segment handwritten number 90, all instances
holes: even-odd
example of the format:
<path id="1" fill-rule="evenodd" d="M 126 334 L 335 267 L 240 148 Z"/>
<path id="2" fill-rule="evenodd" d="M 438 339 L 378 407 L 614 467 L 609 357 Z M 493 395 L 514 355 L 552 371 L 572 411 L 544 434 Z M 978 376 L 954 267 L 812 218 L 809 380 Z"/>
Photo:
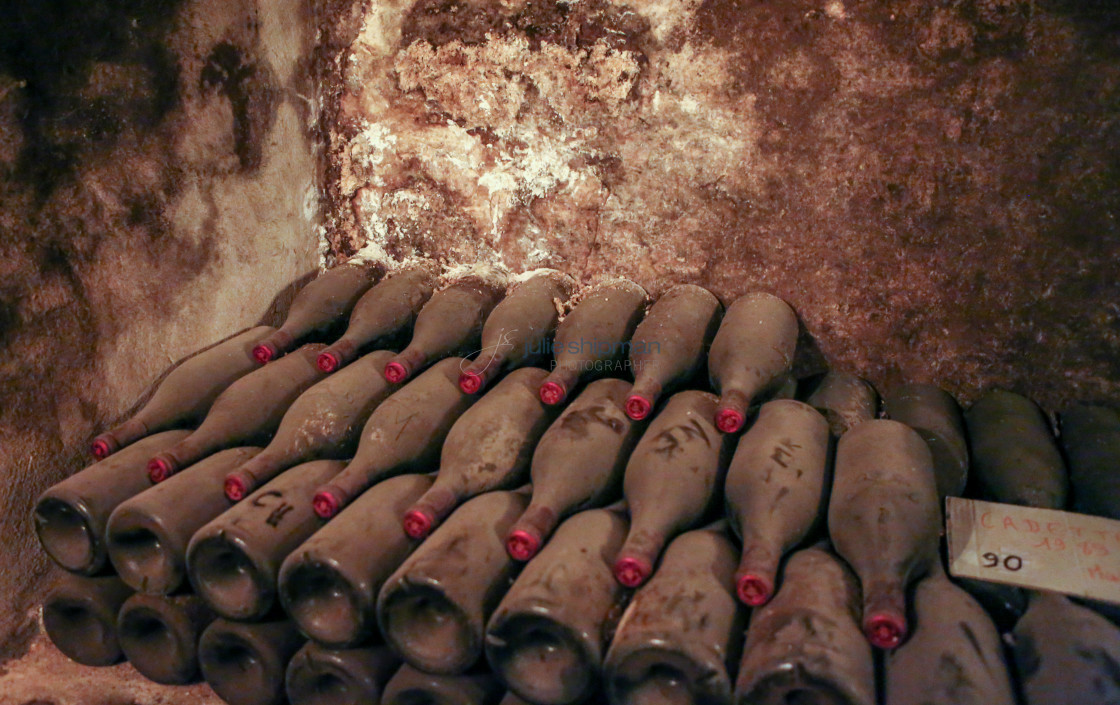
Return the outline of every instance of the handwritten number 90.
<path id="1" fill-rule="evenodd" d="M 1023 562 L 1019 556 L 1013 555 L 1009 555 L 1002 559 L 1002 566 L 1009 571 L 1015 572 L 1022 568 Z M 1001 562 L 1000 558 L 997 554 L 989 552 L 980 556 L 984 561 L 983 567 L 990 568 L 998 567 Z"/>

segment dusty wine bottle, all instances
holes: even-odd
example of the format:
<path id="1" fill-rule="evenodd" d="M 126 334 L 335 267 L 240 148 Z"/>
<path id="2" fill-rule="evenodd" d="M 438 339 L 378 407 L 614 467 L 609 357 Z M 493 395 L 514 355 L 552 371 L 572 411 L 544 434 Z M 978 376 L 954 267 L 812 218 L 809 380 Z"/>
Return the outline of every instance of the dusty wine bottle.
<path id="1" fill-rule="evenodd" d="M 851 374 L 835 370 L 831 370 L 822 376 L 816 383 L 805 403 L 815 408 L 828 420 L 832 435 L 838 438 L 855 426 L 864 421 L 876 418 L 878 412 L 879 400 L 877 392 L 866 380 Z"/>
<path id="2" fill-rule="evenodd" d="M 285 679 L 287 696 L 292 705 L 369 705 L 379 703 L 384 687 L 400 666 L 400 660 L 387 646 L 378 646 L 339 650 L 330 649 L 309 641 L 293 656 L 288 665 Z"/>
<path id="3" fill-rule="evenodd" d="M 204 678 L 217 695 L 229 705 L 281 705 L 286 701 L 284 685 L 285 673 L 289 661 L 305 641 L 293 623 L 285 618 L 252 623 L 236 622 L 220 618 L 215 620 L 204 630 L 198 645 L 200 667 Z"/>
<path id="4" fill-rule="evenodd" d="M 538 441 L 531 463 L 532 500 L 525 512 L 512 527 L 506 541 L 508 553 L 518 561 L 528 561 L 534 556 L 562 519 L 579 510 L 605 505 L 618 495 L 626 462 L 645 424 L 633 421 L 621 411 L 631 385 L 623 380 L 608 378 L 593 382 L 571 402 Z"/>
<path id="5" fill-rule="evenodd" d="M 610 702 L 625 705 L 660 702 L 729 704 L 731 692 L 729 668 L 737 661 L 744 619 L 734 594 L 734 570 L 738 553 L 722 523 L 682 534 L 670 544 L 659 568 L 650 581 L 637 592 L 621 618 L 606 658 L 604 677 Z"/>
<path id="6" fill-rule="evenodd" d="M 406 662 L 427 672 L 442 674 L 462 673 L 477 662 L 482 653 L 485 624 L 514 576 L 516 565 L 505 552 L 503 538 L 511 525 L 527 504 L 526 493 L 499 491 L 484 494 L 466 502 L 405 561 L 384 584 L 378 596 L 378 622 L 385 639 Z"/>
<path id="7" fill-rule="evenodd" d="M 438 282 L 434 269 L 429 266 L 414 266 L 391 273 L 383 280 L 369 290 L 358 300 L 351 313 L 347 329 L 344 335 L 321 352 L 316 363 L 325 372 L 333 372 L 354 360 L 362 348 L 388 342 L 400 334 L 411 330 L 418 312 L 431 297 Z"/>
<path id="8" fill-rule="evenodd" d="M 929 577 L 919 582 L 914 593 L 915 629 L 908 642 L 891 653 L 886 663 L 886 702 L 893 705 L 1014 705 L 1015 701 L 998 631 L 992 621 L 977 602 L 949 580 L 939 568 Z"/>
<path id="9" fill-rule="evenodd" d="M 380 705 L 496 705 L 501 698 L 504 690 L 497 678 L 484 670 L 461 675 L 437 675 L 423 672 L 405 663 L 384 688 Z"/>
<path id="10" fill-rule="evenodd" d="M 188 543 L 197 530 L 229 508 L 229 503 L 221 489 L 221 480 L 229 470 L 240 465 L 261 450 L 253 446 L 224 450 L 208 457 L 166 481 L 155 486 L 120 504 L 109 517 L 106 533 L 107 548 L 110 559 L 121 578 L 135 590 L 152 594 L 168 594 L 178 589 L 186 577 L 186 556 Z"/>
<path id="11" fill-rule="evenodd" d="M 433 484 L 402 516 L 403 529 L 411 538 L 424 538 L 463 501 L 484 492 L 500 489 L 512 489 L 526 483 L 532 453 L 538 440 L 556 416 L 555 410 L 542 404 L 536 392 L 538 386 L 547 374 L 544 370 L 529 367 L 513 371 L 459 418 L 448 434 L 442 450 L 439 471 Z"/>
<path id="12" fill-rule="evenodd" d="M 976 401 L 965 414 L 972 457 L 972 467 L 978 491 L 983 498 L 1003 503 L 1054 509 L 1065 509 L 1068 485 L 1065 467 L 1049 425 L 1039 408 L 1029 399 L 1007 391 L 991 390 Z"/>
<path id="13" fill-rule="evenodd" d="M 623 606 L 625 591 L 614 579 L 610 566 L 625 537 L 628 523 L 618 513 L 599 509 L 579 513 L 566 520 L 536 559 L 528 564 L 499 605 L 486 628 L 486 659 L 511 691 L 538 705 L 567 705 L 584 701 L 597 689 L 607 639 Z"/>
<path id="14" fill-rule="evenodd" d="M 123 603 L 133 592 L 114 575 L 90 577 L 61 573 L 44 600 L 42 618 L 45 631 L 49 639 L 62 653 L 75 662 L 89 666 L 110 666 L 122 659 L 117 630 L 117 615 Z"/>
<path id="15" fill-rule="evenodd" d="M 827 500 L 826 481 L 830 435 L 828 423 L 822 415 L 806 404 L 791 400 L 777 400 L 763 404 L 757 420 L 740 441 L 729 467 L 725 485 L 727 515 L 731 526 L 743 542 L 742 558 L 736 573 L 737 595 L 743 603 L 754 606 L 765 604 L 773 594 L 780 561 L 783 555 L 808 537 L 822 515 Z"/>
<path id="16" fill-rule="evenodd" d="M 686 390 L 673 395 L 651 423 L 632 453 L 624 475 L 623 491 L 630 509 L 631 525 L 627 539 L 620 551 L 614 567 L 615 577 L 626 587 L 638 587 L 649 577 L 666 543 L 675 535 L 699 524 L 712 509 L 720 504 L 724 475 L 733 445 L 712 426 L 717 399 L 714 395 L 694 390 Z"/>
<path id="17" fill-rule="evenodd" d="M 266 325 L 247 330 L 184 360 L 167 375 L 155 390 L 149 401 L 130 419 L 119 426 L 96 437 L 91 445 L 91 453 L 100 460 L 149 434 L 174 428 L 192 426 L 201 421 L 219 394 L 235 381 L 257 367 L 250 350 L 256 343 L 274 330 Z"/>
<path id="18" fill-rule="evenodd" d="M 1013 630 L 1013 657 L 1025 705 L 1085 705 L 1089 703 L 1120 703 L 1120 680 L 1117 676 L 1116 664 L 1120 662 L 1120 629 L 1090 609 L 1075 604 L 1061 594 L 1035 592 L 1030 595 L 1030 606 Z"/>
<path id="19" fill-rule="evenodd" d="M 296 399 L 284 415 L 271 441 L 265 449 L 224 478 L 225 495 L 232 501 L 239 501 L 250 492 L 291 466 L 315 459 L 348 459 L 353 456 L 364 425 L 375 409 L 400 387 L 386 381 L 379 373 L 393 353 L 389 351 L 377 351 L 363 357 L 342 371 L 315 384 Z"/>
<path id="20" fill-rule="evenodd" d="M 391 478 L 372 487 L 287 557 L 280 570 L 279 585 L 281 604 L 305 634 L 320 643 L 336 648 L 355 646 L 369 640 L 376 632 L 376 596 L 385 581 L 418 544 L 400 530 L 399 517 L 432 483 L 431 476 L 411 474 Z"/>
<path id="21" fill-rule="evenodd" d="M 384 375 L 390 382 L 401 383 L 441 358 L 471 354 L 479 349 L 480 336 L 484 322 L 504 294 L 504 285 L 500 286 L 486 278 L 467 276 L 435 293 L 417 316 L 412 338 L 407 347 L 389 361 L 384 368 Z"/>
<path id="22" fill-rule="evenodd" d="M 535 365 L 547 359 L 544 351 L 552 337 L 558 323 L 561 305 L 570 297 L 575 282 L 570 277 L 557 271 L 544 269 L 519 284 L 497 305 L 487 319 L 482 331 L 481 350 L 475 360 L 465 367 L 459 379 L 460 388 L 466 393 L 475 394 L 485 388 L 492 380 L 505 371 L 527 365 Z"/>
<path id="23" fill-rule="evenodd" d="M 558 326 L 552 347 L 554 368 L 540 388 L 541 399 L 547 404 L 556 405 L 563 403 L 580 382 L 622 367 L 621 361 L 627 353 L 627 344 L 643 315 L 647 296 L 645 290 L 633 282 L 625 279 L 603 284 L 590 291 Z"/>
<path id="24" fill-rule="evenodd" d="M 295 348 L 300 341 L 315 334 L 322 334 L 340 323 L 351 311 L 362 296 L 373 284 L 380 272 L 380 268 L 364 264 L 344 264 L 327 270 L 302 288 L 294 298 L 285 321 L 281 327 L 259 342 L 252 352 L 259 363 L 265 364 Z"/>
<path id="25" fill-rule="evenodd" d="M 142 675 L 156 683 L 177 685 L 195 682 L 199 676 L 198 651 L 197 645 L 202 632 L 214 620 L 215 615 L 199 597 L 190 593 L 171 596 L 135 594 L 122 605 L 118 618 L 119 642 L 125 657 Z"/>
<path id="26" fill-rule="evenodd" d="M 960 409 L 955 400 L 949 393 L 935 386 L 909 383 L 898 388 L 885 398 L 885 410 L 888 418 L 904 423 L 919 433 L 929 446 L 933 459 L 939 497 L 961 496 L 967 483 L 969 465 L 968 448 Z"/>
<path id="27" fill-rule="evenodd" d="M 798 319 L 792 308 L 782 300 L 769 294 L 759 292 L 746 295 L 738 299 L 727 309 L 709 352 L 708 365 L 711 387 L 720 395 L 714 422 L 722 433 L 733 433 L 741 429 L 745 422 L 748 409 L 754 399 L 784 381 L 791 368 L 798 336 Z"/>
<path id="28" fill-rule="evenodd" d="M 148 461 L 148 476 L 153 483 L 162 482 L 181 469 L 219 450 L 239 445 L 264 445 L 276 430 L 284 414 L 298 396 L 322 378 L 323 374 L 316 366 L 314 360 L 323 345 L 305 345 L 281 361 L 257 370 L 234 382 L 216 399 L 206 417 L 196 430 L 170 448 L 155 455 Z"/>
<path id="29" fill-rule="evenodd" d="M 904 641 L 907 634 L 906 588 L 927 574 L 937 561 L 941 516 L 929 447 L 915 431 L 897 421 L 875 420 L 862 423 L 844 435 L 838 443 L 828 517 L 828 528 L 837 553 L 853 568 L 861 583 L 863 599 L 863 627 L 868 639 L 875 647 L 893 649 Z"/>
<path id="30" fill-rule="evenodd" d="M 447 358 L 434 365 L 388 398 L 372 413 L 363 430 L 355 456 L 342 472 L 316 491 L 313 500 L 314 509 L 320 517 L 330 518 L 373 484 L 392 476 L 408 472 L 427 471 L 438 462 L 443 443 L 454 423 L 479 398 L 463 393 L 456 383 L 462 358 Z"/>
<path id="31" fill-rule="evenodd" d="M 670 393 L 694 378 L 705 363 L 708 349 L 719 325 L 723 310 L 722 304 L 712 293 L 700 286 L 687 284 L 673 287 L 666 292 L 654 303 L 645 319 L 637 327 L 629 345 L 629 357 L 635 381 L 625 406 L 626 413 L 633 419 L 638 420 L 646 418 L 662 395 Z"/>
<path id="32" fill-rule="evenodd" d="M 859 625 L 859 588 L 850 571 L 834 556 L 822 548 L 816 547 L 795 552 L 787 562 L 783 582 L 773 600 L 753 613 L 735 687 L 735 702 L 740 704 L 781 705 L 799 703 L 827 703 L 831 705 L 872 705 L 876 703 L 874 666 L 871 650 L 861 633 Z"/>
<path id="33" fill-rule="evenodd" d="M 45 491 L 37 500 L 34 515 L 35 527 L 39 540 L 47 554 L 60 566 L 69 571 L 92 575 L 100 571 L 105 565 L 107 557 L 105 534 L 110 515 L 117 505 L 151 487 L 146 470 L 147 461 L 153 453 L 173 445 L 190 434 L 185 430 L 172 430 L 148 436 L 107 458 L 88 467 Z"/>
<path id="34" fill-rule="evenodd" d="M 190 541 L 187 552 L 188 573 L 194 590 L 220 615 L 232 619 L 258 619 L 268 614 L 275 603 L 278 573 L 284 558 L 324 524 L 313 512 L 307 499 L 313 488 L 338 472 L 345 465 L 342 461 L 318 460 L 297 466 L 263 486 L 244 500 L 197 531 Z"/>
<path id="35" fill-rule="evenodd" d="M 1061 442 L 1069 464 L 1073 511 L 1120 520 L 1120 477 L 1116 471 L 1120 466 L 1120 411 L 1100 405 L 1076 404 L 1061 414 Z"/>

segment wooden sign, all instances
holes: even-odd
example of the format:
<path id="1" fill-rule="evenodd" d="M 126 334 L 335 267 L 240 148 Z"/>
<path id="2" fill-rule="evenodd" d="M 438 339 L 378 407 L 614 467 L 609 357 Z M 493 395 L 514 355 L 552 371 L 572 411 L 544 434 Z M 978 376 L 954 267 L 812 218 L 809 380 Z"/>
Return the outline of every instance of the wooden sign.
<path id="1" fill-rule="evenodd" d="M 947 527 L 951 575 L 1057 592 L 1120 604 L 1120 521 L 1067 512 L 949 497 L 947 501 Z"/>

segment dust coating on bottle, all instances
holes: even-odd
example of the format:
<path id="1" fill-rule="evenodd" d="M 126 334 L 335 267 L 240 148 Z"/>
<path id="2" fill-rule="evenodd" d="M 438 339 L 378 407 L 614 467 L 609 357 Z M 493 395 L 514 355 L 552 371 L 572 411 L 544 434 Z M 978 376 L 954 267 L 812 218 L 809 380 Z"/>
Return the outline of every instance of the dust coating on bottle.
<path id="1" fill-rule="evenodd" d="M 200 676 L 197 645 L 202 632 L 216 617 L 198 596 L 188 593 L 170 597 L 139 594 L 134 595 L 122 605 L 118 618 L 119 640 L 124 655 L 137 671 L 150 680 L 167 685 L 180 685 L 195 682 Z"/>
<path id="2" fill-rule="evenodd" d="M 831 432 L 837 439 L 859 423 L 877 418 L 879 407 L 879 395 L 870 383 L 856 375 L 836 370 L 830 370 L 817 381 L 805 403 L 816 408 L 828 420 Z"/>
<path id="3" fill-rule="evenodd" d="M 59 576 L 45 598 L 43 606 L 43 625 L 48 638 L 62 653 L 75 662 L 89 666 L 110 666 L 122 660 L 117 628 L 117 616 L 123 604 L 133 591 L 115 576 L 87 577 L 65 573 Z"/>
<path id="4" fill-rule="evenodd" d="M 284 681 L 287 664 L 305 641 L 293 623 L 285 619 L 249 623 L 232 621 L 220 618 L 215 620 L 204 630 L 198 645 L 200 666 L 203 677 L 217 695 L 230 705 L 282 705 L 286 700 Z"/>
<path id="5" fill-rule="evenodd" d="M 968 446 L 965 434 L 963 417 L 955 399 L 946 391 L 931 385 L 909 384 L 896 388 L 883 400 L 887 417 L 906 424 L 919 433 L 929 446 L 933 460 L 939 496 L 942 500 L 948 496 L 962 496 L 967 484 L 969 464 Z"/>
<path id="6" fill-rule="evenodd" d="M 463 674 L 435 674 L 422 672 L 405 662 L 384 688 L 381 701 L 382 705 L 497 705 L 501 699 L 504 689 L 500 681 L 487 671 L 481 670 Z"/>
<path id="7" fill-rule="evenodd" d="M 289 701 L 295 705 L 366 705 L 379 702 L 385 685 L 399 668 L 400 660 L 387 646 L 378 646 L 348 649 L 331 649 L 309 641 L 292 658 L 286 670 L 285 687 Z"/>

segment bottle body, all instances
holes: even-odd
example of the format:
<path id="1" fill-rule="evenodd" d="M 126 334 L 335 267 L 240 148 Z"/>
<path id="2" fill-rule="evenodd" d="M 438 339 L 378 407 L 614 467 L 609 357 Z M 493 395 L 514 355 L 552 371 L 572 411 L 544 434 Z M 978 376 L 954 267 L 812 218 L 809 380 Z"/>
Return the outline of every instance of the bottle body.
<path id="1" fill-rule="evenodd" d="M 293 623 L 285 619 L 248 623 L 231 621 L 219 618 L 213 621 L 202 634 L 198 647 L 201 672 L 207 683 L 229 705 L 280 705 L 285 702 L 284 682 L 285 670 L 291 658 L 301 647 L 304 641 Z"/>
<path id="2" fill-rule="evenodd" d="M 48 637 L 62 653 L 75 662 L 89 666 L 108 666 L 119 662 L 122 658 L 117 629 L 117 616 L 121 607 L 132 593 L 131 589 L 114 575 L 91 577 L 63 573 L 59 575 L 44 601 L 43 610 L 43 624 Z"/>
<path id="3" fill-rule="evenodd" d="M 874 705 L 876 701 L 874 664 L 871 650 L 861 633 L 859 623 L 859 588 L 854 578 L 841 561 L 822 548 L 815 547 L 796 552 L 789 559 L 782 584 L 773 600 L 753 613 L 735 688 L 735 701 L 742 704 L 779 705 L 799 702 L 838 705 Z"/>
<path id="4" fill-rule="evenodd" d="M 253 355 L 260 364 L 265 364 L 292 350 L 304 339 L 316 333 L 323 333 L 340 323 L 341 319 L 347 316 L 361 297 L 373 284 L 379 273 L 378 268 L 362 264 L 344 264 L 327 270 L 302 288 L 293 300 L 285 321 L 281 327 L 260 341 L 253 350 Z"/>
<path id="5" fill-rule="evenodd" d="M 147 462 L 153 453 L 172 446 L 190 434 L 187 430 L 172 430 L 148 436 L 103 460 L 92 465 L 46 490 L 37 500 L 34 518 L 36 531 L 41 545 L 56 564 L 69 571 L 92 575 L 100 571 L 105 565 L 108 555 L 105 541 L 106 529 L 111 513 L 124 501 L 139 494 L 151 486 L 147 476 Z"/>
<path id="6" fill-rule="evenodd" d="M 186 553 L 190 539 L 197 530 L 229 508 L 229 503 L 221 489 L 222 480 L 229 471 L 254 456 L 260 449 L 251 446 L 221 451 L 197 463 L 184 471 L 120 504 L 109 517 L 106 533 L 108 555 L 120 577 L 135 590 L 145 593 L 166 595 L 176 591 L 186 578 Z"/>
<path id="7" fill-rule="evenodd" d="M 504 689 L 501 683 L 491 674 L 484 671 L 460 675 L 442 675 L 423 672 L 405 663 L 385 686 L 381 701 L 382 705 L 496 705 L 501 700 Z"/>
<path id="8" fill-rule="evenodd" d="M 280 598 L 285 610 L 306 634 L 320 643 L 337 648 L 351 647 L 364 643 L 376 630 L 376 596 L 385 581 L 419 544 L 400 531 L 399 515 L 431 486 L 432 478 L 426 475 L 402 475 L 383 481 L 370 489 L 290 554 L 282 565 L 279 578 Z"/>
<path id="9" fill-rule="evenodd" d="M 410 664 L 429 673 L 446 674 L 463 673 L 478 661 L 483 649 L 484 627 L 514 574 L 516 565 L 506 554 L 502 540 L 509 527 L 526 506 L 527 498 L 524 493 L 499 491 L 483 494 L 465 503 L 404 562 L 385 583 L 378 596 L 378 622 L 386 642 Z"/>
<path id="10" fill-rule="evenodd" d="M 271 441 L 263 451 L 224 478 L 225 493 L 230 500 L 238 501 L 261 485 L 295 464 L 316 459 L 343 459 L 352 457 L 365 424 L 376 407 L 399 388 L 380 376 L 380 371 L 393 353 L 389 351 L 376 351 L 362 358 L 342 371 L 317 382 L 295 400 L 284 414 Z"/>
<path id="11" fill-rule="evenodd" d="M 967 483 L 969 466 L 968 447 L 965 435 L 963 418 L 955 399 L 946 391 L 931 385 L 910 384 L 895 389 L 885 400 L 885 408 L 888 418 L 904 423 L 918 432 L 929 446 L 933 459 L 939 495 L 943 499 L 948 496 L 962 496 Z"/>
<path id="12" fill-rule="evenodd" d="M 536 364 L 544 359 L 547 342 L 551 340 L 557 325 L 562 304 L 570 297 L 574 283 L 571 278 L 553 270 L 544 270 L 515 287 L 493 310 L 487 318 L 481 334 L 481 349 L 475 360 L 465 367 L 458 383 L 465 393 L 478 393 L 502 372 L 528 364 Z"/>
<path id="13" fill-rule="evenodd" d="M 314 360 L 323 345 L 306 345 L 269 367 L 252 372 L 228 387 L 215 401 L 205 419 L 195 431 L 172 447 L 153 456 L 148 463 L 148 474 L 153 483 L 161 482 L 180 470 L 219 450 L 239 445 L 263 445 L 276 430 L 286 411 L 302 393 L 323 377 Z"/>
<path id="14" fill-rule="evenodd" d="M 737 558 L 737 550 L 724 529 L 712 527 L 682 534 L 669 545 L 661 565 L 650 581 L 635 594 L 622 616 L 606 657 L 604 675 L 608 697 L 615 703 L 660 702 L 659 693 L 670 702 L 729 703 L 731 693 L 729 668 L 738 658 L 744 618 L 734 595 L 734 568 Z"/>
<path id="15" fill-rule="evenodd" d="M 382 343 L 406 331 L 411 331 L 418 313 L 431 297 L 438 282 L 438 277 L 430 267 L 417 266 L 391 273 L 361 296 L 351 312 L 347 329 L 343 336 L 323 350 L 318 357 L 317 364 L 326 372 L 333 372 L 348 364 L 356 358 L 362 348 L 377 343 Z"/>
<path id="16" fill-rule="evenodd" d="M 259 619 L 269 613 L 275 603 L 278 572 L 286 556 L 323 525 L 307 500 L 313 488 L 338 472 L 345 465 L 341 461 L 319 460 L 297 466 L 263 486 L 244 500 L 197 531 L 192 538 L 187 550 L 189 577 L 194 590 L 221 616 L 231 619 Z"/>
<path id="17" fill-rule="evenodd" d="M 442 449 L 440 468 L 432 487 L 404 513 L 402 521 L 405 532 L 414 539 L 426 536 L 463 500 L 494 489 L 512 489 L 527 481 L 530 460 L 537 441 L 555 417 L 554 409 L 543 404 L 535 391 L 547 374 L 544 370 L 528 367 L 513 371 L 458 419 L 448 434 Z"/>
<path id="18" fill-rule="evenodd" d="M 712 424 L 717 397 L 705 392 L 687 390 L 673 395 L 642 436 L 628 462 L 623 481 L 623 491 L 631 514 L 631 527 L 614 567 L 616 578 L 626 587 L 635 587 L 643 583 L 651 574 L 666 543 L 675 535 L 699 524 L 714 507 L 721 505 L 721 491 L 732 445 Z"/>
<path id="19" fill-rule="evenodd" d="M 596 690 L 604 654 L 603 634 L 609 634 L 625 597 L 623 588 L 614 579 L 610 566 L 626 535 L 627 522 L 616 513 L 606 510 L 591 510 L 577 514 L 561 524 L 554 538 L 519 576 L 490 619 L 486 633 L 486 657 L 491 666 L 513 692 L 539 705 L 567 705 L 583 701 Z"/>
<path id="20" fill-rule="evenodd" d="M 140 673 L 153 682 L 170 685 L 180 685 L 194 682 L 199 678 L 198 641 L 203 631 L 216 617 L 198 596 L 189 593 L 172 596 L 135 594 L 123 604 L 119 612 L 118 623 L 120 645 L 126 658 Z"/>
<path id="21" fill-rule="evenodd" d="M 879 396 L 872 385 L 858 376 L 830 369 L 817 383 L 813 391 L 806 400 L 807 404 L 817 409 L 829 422 L 832 435 L 838 438 L 855 426 L 864 421 L 876 418 L 879 406 Z"/>
<path id="22" fill-rule="evenodd" d="M 579 510 L 608 503 L 619 494 L 626 462 L 645 424 L 631 419 L 621 410 L 631 386 L 623 380 L 608 378 L 592 382 L 570 403 L 538 441 L 531 463 L 532 499 L 525 512 L 512 527 L 507 538 L 507 550 L 515 560 L 527 561 L 534 556 L 562 519 Z"/>
<path id="23" fill-rule="evenodd" d="M 91 445 L 91 453 L 100 460 L 149 434 L 174 428 L 194 425 L 204 417 L 216 398 L 231 384 L 257 367 L 251 352 L 256 343 L 274 330 L 266 325 L 249 329 L 185 360 L 169 373 L 156 389 L 151 398 L 131 419 L 95 438 Z"/>
<path id="24" fill-rule="evenodd" d="M 865 633 L 873 645 L 885 649 L 894 648 L 904 641 L 908 630 L 905 592 L 909 585 L 926 574 L 937 563 L 941 515 L 930 452 L 922 438 L 909 427 L 895 421 L 877 420 L 864 422 L 844 435 L 838 444 L 828 518 L 828 528 L 837 553 L 852 567 L 860 580 L 863 596 L 863 622 Z"/>
<path id="25" fill-rule="evenodd" d="M 695 285 L 680 285 L 670 289 L 654 303 L 645 319 L 635 329 L 629 348 L 629 355 L 635 381 L 626 403 L 626 412 L 632 419 L 639 420 L 647 417 L 663 394 L 670 393 L 694 377 L 706 362 L 707 351 L 722 318 L 722 305 L 710 291 Z"/>
<path id="26" fill-rule="evenodd" d="M 553 368 L 540 389 L 541 398 L 546 404 L 555 405 L 563 403 L 580 382 L 618 366 L 625 353 L 626 346 L 643 315 L 647 296 L 645 290 L 633 282 L 621 280 L 603 285 L 588 293 L 558 326 L 553 346 L 554 352 Z"/>
<path id="27" fill-rule="evenodd" d="M 791 400 L 775 400 L 762 405 L 758 419 L 740 441 L 727 473 L 725 492 L 729 522 L 743 542 L 742 557 L 736 575 L 737 595 L 745 604 L 756 606 L 766 603 L 774 593 L 780 559 L 785 553 L 808 537 L 822 515 L 827 500 L 826 481 L 830 434 L 828 424 L 824 417 L 807 404 Z"/>
<path id="28" fill-rule="evenodd" d="M 1069 466 L 1074 511 L 1120 520 L 1120 481 L 1117 477 L 1116 468 L 1120 467 L 1120 414 L 1115 409 L 1079 403 L 1061 415 L 1062 443 Z"/>
<path id="29" fill-rule="evenodd" d="M 386 364 L 383 375 L 390 381 L 396 383 L 403 382 L 441 358 L 470 354 L 478 349 L 483 325 L 487 317 L 501 299 L 504 291 L 491 283 L 475 277 L 467 277 L 435 293 L 417 316 L 413 334 L 408 346 Z"/>
<path id="30" fill-rule="evenodd" d="M 755 398 L 782 382 L 791 368 L 798 338 L 798 319 L 792 308 L 782 300 L 769 294 L 758 292 L 739 297 L 727 310 L 710 348 L 708 366 L 711 386 L 720 395 L 714 423 L 723 433 L 732 433 L 741 429 L 745 422 L 747 410 Z"/>
<path id="31" fill-rule="evenodd" d="M 365 705 L 379 702 L 384 687 L 399 667 L 401 661 L 386 646 L 378 646 L 339 650 L 327 648 L 313 642 L 307 642 L 291 659 L 286 669 L 285 688 L 290 702 L 294 705 Z"/>
<path id="32" fill-rule="evenodd" d="M 457 383 L 462 358 L 446 358 L 425 371 L 388 398 L 372 413 L 363 430 L 356 455 L 344 470 L 315 491 L 313 501 L 315 510 L 322 518 L 330 518 L 376 482 L 401 473 L 426 471 L 437 463 L 444 441 L 455 422 L 478 398 L 463 393 Z"/>

